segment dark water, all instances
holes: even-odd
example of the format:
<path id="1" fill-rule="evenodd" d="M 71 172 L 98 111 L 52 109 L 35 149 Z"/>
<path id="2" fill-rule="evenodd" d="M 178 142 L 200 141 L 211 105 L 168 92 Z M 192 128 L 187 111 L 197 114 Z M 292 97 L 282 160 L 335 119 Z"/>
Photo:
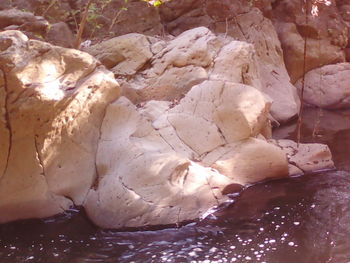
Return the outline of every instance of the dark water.
<path id="1" fill-rule="evenodd" d="M 168 228 L 164 230 L 124 232 L 97 229 L 86 218 L 82 211 L 74 210 L 55 218 L 44 220 L 30 220 L 12 223 L 0 226 L 0 263 L 39 262 L 51 263 L 62 262 L 67 263 L 100 262 L 238 262 L 304 263 L 350 262 L 350 171 L 350 157 L 350 112 L 323 112 L 321 116 L 317 110 L 308 110 L 305 116 L 304 141 L 312 141 L 327 142 L 333 151 L 338 170 L 258 184 L 245 190 L 229 208 L 199 222 L 195 222 L 178 228 Z M 293 137 L 295 128 L 292 124 L 276 131 L 276 138 Z"/>

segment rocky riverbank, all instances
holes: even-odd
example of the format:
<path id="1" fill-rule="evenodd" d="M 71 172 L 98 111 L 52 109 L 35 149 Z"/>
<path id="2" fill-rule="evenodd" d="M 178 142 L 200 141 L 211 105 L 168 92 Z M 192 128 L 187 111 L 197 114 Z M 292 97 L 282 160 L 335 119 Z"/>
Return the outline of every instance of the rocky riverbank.
<path id="1" fill-rule="evenodd" d="M 290 40 L 285 27 L 290 26 L 299 28 L 300 39 L 314 31 L 308 27 L 303 31 L 297 3 L 255 3 L 259 9 L 244 1 L 207 2 L 195 1 L 190 5 L 174 0 L 157 9 L 152 9 L 160 19 L 152 22 L 166 27 L 166 32 L 161 36 L 146 30 L 114 37 L 79 50 L 64 48 L 33 38 L 27 23 L 37 24 L 45 19 L 27 11 L 7 8 L 0 12 L 0 27 L 6 30 L 0 33 L 0 104 L 2 111 L 0 126 L 0 223 L 19 219 L 50 216 L 63 211 L 72 205 L 83 205 L 94 223 L 104 228 L 138 227 L 146 225 L 173 224 L 201 217 L 209 208 L 225 201 L 230 190 L 263 180 L 334 167 L 328 146 L 319 144 L 297 144 L 289 140 L 271 140 L 272 125 L 285 122 L 298 115 L 300 104 L 298 90 L 293 84 L 300 76 L 298 62 L 290 62 L 289 56 L 296 60 L 299 42 Z M 318 27 L 325 17 L 333 15 L 338 22 L 331 23 L 328 29 L 341 30 L 338 41 L 328 43 L 330 50 L 337 49 L 340 59 L 320 61 L 306 69 L 312 69 L 338 61 L 343 63 L 312 70 L 306 76 L 310 90 L 323 89 L 312 86 L 320 72 L 333 83 L 327 67 L 340 67 L 346 69 L 347 24 L 340 11 L 347 4 L 333 3 L 333 7 L 323 13 L 321 7 L 313 26 Z M 340 99 L 346 108 L 347 92 L 335 84 L 327 107 Z M 290 9 L 297 15 L 288 21 L 279 15 Z M 329 40 L 332 34 L 325 34 L 322 30 L 317 33 L 317 39 Z M 321 106 L 311 96 L 304 97 L 308 103 Z M 151 10 L 143 2 L 141 10 Z M 45 28 L 43 38 L 49 35 Z M 310 47 L 310 57 L 315 47 Z M 300 79 L 295 85 L 300 89 Z M 344 74 L 334 69 L 335 74 Z"/>

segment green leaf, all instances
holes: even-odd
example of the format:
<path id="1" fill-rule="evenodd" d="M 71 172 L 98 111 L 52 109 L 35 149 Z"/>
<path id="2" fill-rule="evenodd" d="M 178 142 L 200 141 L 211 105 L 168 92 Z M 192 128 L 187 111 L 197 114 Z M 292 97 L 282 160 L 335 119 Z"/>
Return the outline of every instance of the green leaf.
<path id="1" fill-rule="evenodd" d="M 157 1 L 154 1 L 153 6 L 155 6 L 156 7 L 161 5 L 163 3 L 159 0 L 155 0 Z"/>

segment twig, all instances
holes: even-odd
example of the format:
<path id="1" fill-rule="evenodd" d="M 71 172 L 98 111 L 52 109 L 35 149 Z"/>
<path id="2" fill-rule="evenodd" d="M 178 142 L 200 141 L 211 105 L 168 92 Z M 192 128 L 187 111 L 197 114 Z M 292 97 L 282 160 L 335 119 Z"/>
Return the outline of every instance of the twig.
<path id="1" fill-rule="evenodd" d="M 49 10 L 56 4 L 57 0 L 52 0 L 49 5 L 43 13 L 42 16 L 44 17 Z"/>
<path id="2" fill-rule="evenodd" d="M 77 34 L 74 46 L 77 49 L 79 49 L 82 39 L 82 37 L 87 20 L 89 9 L 90 5 L 91 5 L 93 0 L 89 0 L 88 3 L 87 3 L 83 14 L 82 17 Z"/>
<path id="3" fill-rule="evenodd" d="M 122 9 L 120 9 L 114 17 L 111 24 L 109 28 L 109 31 L 111 31 L 116 22 L 118 18 L 122 12 L 123 11 L 124 11 L 123 7 Z"/>
<path id="4" fill-rule="evenodd" d="M 303 70 L 302 83 L 301 96 L 300 100 L 301 100 L 299 115 L 297 123 L 297 146 L 298 148 L 301 140 L 301 131 L 302 121 L 302 117 L 304 106 L 304 96 L 305 82 L 306 66 L 306 62 L 307 42 L 307 34 L 305 34 L 304 41 L 304 45 L 303 64 Z M 305 0 L 304 4 L 305 14 L 305 22 L 307 26 L 308 24 L 308 9 L 309 11 L 308 4 L 308 0 Z"/>

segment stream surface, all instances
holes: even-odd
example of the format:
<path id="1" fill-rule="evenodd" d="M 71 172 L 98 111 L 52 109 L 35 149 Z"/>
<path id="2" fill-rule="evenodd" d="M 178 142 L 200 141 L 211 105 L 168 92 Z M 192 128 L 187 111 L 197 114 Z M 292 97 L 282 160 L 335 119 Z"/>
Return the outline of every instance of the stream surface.
<path id="1" fill-rule="evenodd" d="M 185 225 L 179 228 L 169 228 L 157 230 L 129 231 L 104 230 L 97 228 L 89 222 L 82 210 L 73 209 L 62 215 L 42 220 L 27 220 L 0 225 L 0 263 L 17 263 L 21 262 L 46 263 L 74 263 L 97 262 L 109 263 L 152 262 L 219 262 L 322 263 L 330 262 L 341 263 L 350 261 L 350 111 L 327 112 L 314 109 L 306 109 L 303 128 L 303 142 L 326 142 L 331 148 L 338 170 L 321 172 L 303 176 L 272 181 L 251 186 L 242 192 L 229 207 L 202 220 Z M 275 138 L 295 138 L 295 124 L 290 124 L 275 131 Z"/>

